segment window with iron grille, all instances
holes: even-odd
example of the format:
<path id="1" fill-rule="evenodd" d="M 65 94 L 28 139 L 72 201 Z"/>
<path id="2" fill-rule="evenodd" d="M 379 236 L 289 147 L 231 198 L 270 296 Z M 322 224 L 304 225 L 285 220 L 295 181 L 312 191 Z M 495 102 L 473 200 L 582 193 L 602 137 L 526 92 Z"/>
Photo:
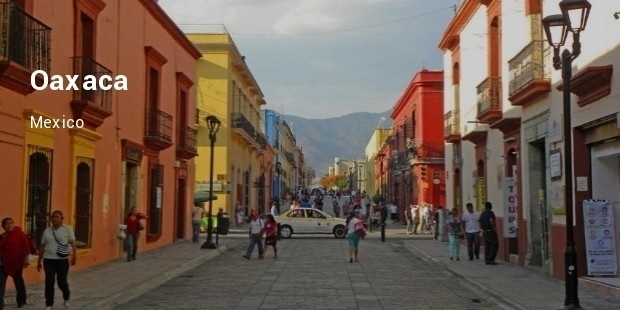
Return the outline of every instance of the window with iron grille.
<path id="1" fill-rule="evenodd" d="M 163 179 L 164 169 L 163 165 L 157 164 L 151 164 L 149 170 L 149 201 L 148 210 L 147 231 L 147 235 L 161 235 L 162 226 L 162 219 L 163 197 L 164 184 Z"/>
<path id="2" fill-rule="evenodd" d="M 244 197 L 243 196 L 244 205 L 250 207 L 249 191 L 250 191 L 249 185 L 250 181 L 249 177 L 250 173 L 251 172 L 247 171 L 243 173 L 243 177 Z M 258 211 L 263 211 L 261 210 L 260 210 Z"/>
<path id="3" fill-rule="evenodd" d="M 76 174 L 75 199 L 75 230 L 76 244 L 78 248 L 91 248 L 92 211 L 93 183 L 94 176 L 94 159 L 83 157 L 77 157 Z"/>
<path id="4" fill-rule="evenodd" d="M 26 220 L 26 233 L 31 236 L 35 244 L 39 244 L 44 230 L 47 228 L 51 205 L 52 169 L 53 149 L 45 148 L 38 146 L 28 145 L 27 197 L 26 198 L 27 203 Z"/>

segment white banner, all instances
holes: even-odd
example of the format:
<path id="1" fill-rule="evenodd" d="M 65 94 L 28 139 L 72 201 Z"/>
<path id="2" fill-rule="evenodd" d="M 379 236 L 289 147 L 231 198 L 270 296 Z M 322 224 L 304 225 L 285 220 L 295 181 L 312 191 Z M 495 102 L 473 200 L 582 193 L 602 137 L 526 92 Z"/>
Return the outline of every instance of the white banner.
<path id="1" fill-rule="evenodd" d="M 611 201 L 594 199 L 592 200 L 584 200 L 583 205 L 585 242 L 587 259 L 588 275 L 592 276 L 609 275 L 617 276 L 617 264 L 615 244 L 614 222 L 613 205 Z"/>
<path id="2" fill-rule="evenodd" d="M 503 182 L 504 210 L 504 218 L 503 222 L 504 232 L 504 238 L 517 238 L 517 190 L 514 177 L 505 177 Z"/>

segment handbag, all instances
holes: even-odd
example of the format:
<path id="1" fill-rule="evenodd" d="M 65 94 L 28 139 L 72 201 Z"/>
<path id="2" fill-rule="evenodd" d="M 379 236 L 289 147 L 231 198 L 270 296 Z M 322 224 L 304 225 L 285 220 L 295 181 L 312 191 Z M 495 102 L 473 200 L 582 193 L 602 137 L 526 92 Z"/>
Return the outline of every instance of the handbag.
<path id="1" fill-rule="evenodd" d="M 145 228 L 145 224 L 140 220 L 138 223 L 138 230 L 144 230 Z"/>
<path id="2" fill-rule="evenodd" d="M 70 251 L 69 246 L 69 244 L 61 244 L 56 237 L 54 232 L 52 229 L 53 236 L 58 245 L 56 254 L 60 257 L 64 257 L 62 258 L 69 256 Z"/>
<path id="3" fill-rule="evenodd" d="M 126 238 L 126 234 L 124 229 L 119 229 L 119 230 L 116 237 L 118 238 L 116 239 L 122 240 Z"/>

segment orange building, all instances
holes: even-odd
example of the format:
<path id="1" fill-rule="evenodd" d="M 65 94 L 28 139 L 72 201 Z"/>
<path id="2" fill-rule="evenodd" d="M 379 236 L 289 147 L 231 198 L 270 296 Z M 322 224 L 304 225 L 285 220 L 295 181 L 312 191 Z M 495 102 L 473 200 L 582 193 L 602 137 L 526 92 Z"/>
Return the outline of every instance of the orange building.
<path id="1" fill-rule="evenodd" d="M 194 81 L 199 53 L 155 1 L 91 0 L 58 1 L 0 0 L 0 68 L 0 217 L 10 217 L 37 241 L 47 226 L 51 210 L 62 210 L 65 216 L 64 223 L 73 227 L 77 236 L 78 269 L 123 257 L 124 249 L 116 234 L 128 210 L 134 206 L 149 217 L 139 242 L 140 251 L 162 246 L 192 235 L 190 222 L 194 175 L 193 157 L 197 155 L 196 146 Z M 41 280 L 43 275 L 28 267 L 25 273 L 27 281 Z"/>
<path id="2" fill-rule="evenodd" d="M 381 153 L 386 154 L 387 168 L 383 168 L 383 173 L 387 173 L 387 200 L 398 205 L 402 216 L 409 204 L 429 203 L 435 206 L 445 206 L 445 183 L 444 160 L 443 125 L 440 120 L 443 114 L 443 71 L 433 71 L 424 69 L 417 72 L 391 111 L 394 127 L 393 135 L 386 143 L 389 147 L 383 147 Z"/>

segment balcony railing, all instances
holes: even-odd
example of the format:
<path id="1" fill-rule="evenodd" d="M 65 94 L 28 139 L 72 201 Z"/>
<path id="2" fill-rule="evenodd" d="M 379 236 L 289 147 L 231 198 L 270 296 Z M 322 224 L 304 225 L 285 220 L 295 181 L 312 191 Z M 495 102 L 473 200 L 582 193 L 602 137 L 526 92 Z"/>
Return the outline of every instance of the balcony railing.
<path id="1" fill-rule="evenodd" d="M 242 113 L 234 112 L 230 114 L 232 115 L 231 127 L 234 129 L 239 129 L 243 132 L 243 136 L 247 139 L 250 144 L 254 145 L 255 148 L 259 150 L 265 150 L 267 142 L 266 139 L 262 133 L 254 127 L 254 126 Z"/>
<path id="2" fill-rule="evenodd" d="M 41 70 L 49 72 L 50 68 L 50 63 L 51 29 L 47 26 L 28 14 L 15 4 L 4 1 L 0 1 L 0 61 L 12 61 L 32 71 Z"/>
<path id="3" fill-rule="evenodd" d="M 495 121 L 501 119 L 502 115 L 501 98 L 501 77 L 489 77 L 477 86 L 477 118 L 481 121 Z"/>
<path id="4" fill-rule="evenodd" d="M 197 151 L 197 130 L 190 127 L 186 127 L 185 130 L 180 129 L 181 133 L 177 142 L 177 147 L 176 152 L 178 157 L 182 159 L 190 159 L 194 157 L 198 154 Z"/>
<path id="5" fill-rule="evenodd" d="M 513 105 L 522 105 L 526 104 L 537 97 L 550 91 L 550 78 L 544 63 L 545 42 L 542 40 L 534 40 L 525 47 L 513 58 L 509 62 L 509 71 L 510 75 L 509 90 L 509 99 Z"/>
<path id="6" fill-rule="evenodd" d="M 444 116 L 444 140 L 447 142 L 455 142 L 460 140 L 460 110 L 453 110 L 447 112 Z"/>
<path id="7" fill-rule="evenodd" d="M 18 6 L 5 0 L 0 0 L 0 85 L 18 93 L 26 95 L 32 93 L 34 90 L 31 85 L 31 73 L 36 70 L 42 70 L 49 73 L 51 62 L 50 54 L 51 38 L 51 29 L 24 11 Z M 38 74 L 35 78 L 38 85 L 42 85 L 43 80 Z"/>
<path id="8" fill-rule="evenodd" d="M 94 76 L 97 81 L 99 81 L 100 77 L 105 75 L 112 76 L 112 71 L 88 57 L 73 57 L 73 71 L 75 75 L 79 75 L 76 85 L 83 85 L 86 76 Z M 73 91 L 73 100 L 86 100 L 92 102 L 97 107 L 105 111 L 111 111 L 112 101 L 112 90 L 104 90 L 99 87 L 95 90 L 86 90 L 79 86 L 78 89 Z"/>
<path id="9" fill-rule="evenodd" d="M 170 115 L 158 109 L 146 109 L 146 116 L 145 141 L 148 147 L 153 149 L 162 150 L 172 145 L 172 125 L 173 117 Z"/>

